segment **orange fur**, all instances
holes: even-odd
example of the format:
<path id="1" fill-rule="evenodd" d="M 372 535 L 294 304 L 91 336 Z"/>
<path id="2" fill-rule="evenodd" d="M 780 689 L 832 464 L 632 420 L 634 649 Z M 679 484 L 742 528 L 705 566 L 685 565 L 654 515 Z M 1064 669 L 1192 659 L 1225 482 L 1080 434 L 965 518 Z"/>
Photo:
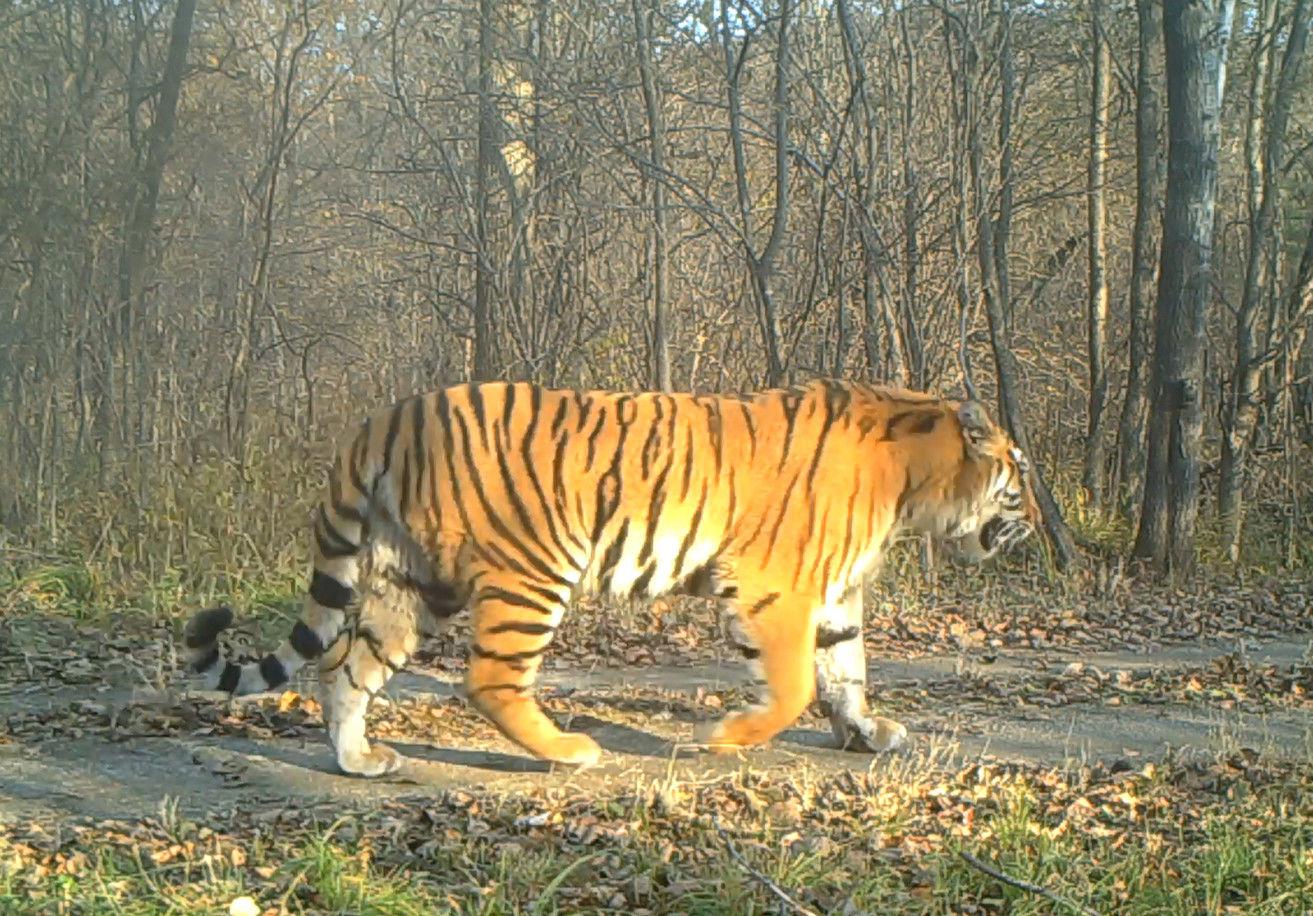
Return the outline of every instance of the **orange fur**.
<path id="1" fill-rule="evenodd" d="M 198 614 L 187 631 L 196 669 L 216 673 L 220 688 L 241 693 L 275 686 L 306 660 L 317 660 L 337 695 L 325 705 L 342 769 L 373 774 L 396 767 L 395 755 L 364 742 L 363 725 L 334 718 L 363 716 L 363 707 L 410 652 L 419 615 L 439 624 L 468 605 L 474 614 L 467 687 L 472 702 L 510 737 L 538 757 L 582 765 L 597 759 L 598 748 L 587 736 L 563 734 L 540 710 L 528 691 L 569 600 L 584 591 L 653 596 L 680 591 L 734 601 L 745 634 L 760 652 L 770 693 L 766 707 L 727 718 L 707 739 L 722 748 L 761 743 L 795 720 L 813 696 L 811 668 L 819 611 L 857 589 L 893 537 L 904 531 L 929 531 L 975 561 L 1024 536 L 1038 516 L 1021 456 L 978 406 L 902 390 L 827 380 L 807 385 L 744 397 L 557 391 L 521 384 L 462 385 L 410 398 L 371 416 L 341 450 L 314 521 L 314 575 L 304 615 L 288 643 L 256 664 L 240 667 L 220 657 L 214 639 L 228 620 Z M 377 598 L 353 616 L 351 601 L 372 588 Z M 326 651 L 345 632 L 350 646 Z"/>

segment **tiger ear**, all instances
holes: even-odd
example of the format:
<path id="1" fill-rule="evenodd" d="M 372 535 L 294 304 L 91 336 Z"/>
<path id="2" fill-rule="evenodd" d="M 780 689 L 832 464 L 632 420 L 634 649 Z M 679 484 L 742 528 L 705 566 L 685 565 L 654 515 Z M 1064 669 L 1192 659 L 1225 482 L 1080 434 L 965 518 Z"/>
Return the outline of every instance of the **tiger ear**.
<path id="1" fill-rule="evenodd" d="M 957 412 L 957 418 L 961 427 L 966 444 L 970 452 L 978 455 L 983 453 L 985 445 L 994 435 L 995 427 L 984 407 L 978 401 L 969 400 L 962 403 Z"/>

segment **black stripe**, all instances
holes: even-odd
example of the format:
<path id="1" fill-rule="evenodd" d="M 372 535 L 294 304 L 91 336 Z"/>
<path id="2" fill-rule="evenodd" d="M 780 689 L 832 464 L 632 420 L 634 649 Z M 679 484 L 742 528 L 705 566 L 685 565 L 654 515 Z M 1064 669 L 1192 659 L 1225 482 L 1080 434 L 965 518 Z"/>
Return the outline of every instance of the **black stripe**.
<path id="1" fill-rule="evenodd" d="M 398 510 L 402 519 L 408 519 L 410 514 L 409 509 L 411 501 L 410 489 L 411 471 L 411 465 L 410 452 L 408 450 L 402 452 L 402 467 L 400 479 L 397 491 Z"/>
<path id="2" fill-rule="evenodd" d="M 806 486 L 809 493 L 812 489 L 819 464 L 826 442 L 834 424 L 835 416 L 830 398 L 827 396 L 821 403 L 825 413 L 814 449 L 812 461 L 809 469 Z"/>
<path id="3" fill-rule="evenodd" d="M 787 460 L 792 443 L 798 411 L 800 407 L 801 400 L 797 394 L 787 393 L 780 396 L 781 406 L 785 416 L 786 424 L 784 441 L 779 463 L 779 468 L 782 470 Z"/>
<path id="4" fill-rule="evenodd" d="M 712 399 L 709 403 L 704 403 L 702 408 L 706 411 L 708 435 L 713 447 L 715 473 L 719 475 L 722 469 L 723 461 L 723 427 L 719 403 Z"/>
<path id="5" fill-rule="evenodd" d="M 604 406 L 599 409 L 597 422 L 586 441 L 587 446 L 585 466 L 585 472 L 591 469 L 595 459 L 596 447 L 596 441 L 605 423 L 607 410 Z"/>
<path id="6" fill-rule="evenodd" d="M 840 553 L 841 561 L 845 566 L 850 566 L 854 560 L 850 554 L 853 536 L 853 527 L 855 515 L 854 507 L 856 500 L 856 492 L 850 497 L 849 510 L 846 515 L 845 534 Z"/>
<path id="7" fill-rule="evenodd" d="M 488 445 L 485 408 L 483 397 L 482 385 L 475 383 L 467 386 L 467 395 L 482 446 L 487 449 Z"/>
<path id="8" fill-rule="evenodd" d="M 471 653 L 480 658 L 489 659 L 508 664 L 520 663 L 540 656 L 545 652 L 546 646 L 535 649 L 512 653 L 500 653 L 484 648 L 476 642 L 471 642 L 470 647 Z"/>
<path id="9" fill-rule="evenodd" d="M 700 526 L 702 514 L 706 503 L 708 492 L 708 484 L 704 477 L 700 498 L 690 522 L 689 529 L 681 543 L 671 573 L 672 578 L 677 580 L 680 578 L 687 553 L 696 539 Z"/>
<path id="10" fill-rule="evenodd" d="M 548 624 L 536 622 L 508 621 L 490 628 L 485 632 L 490 635 L 511 632 L 525 635 L 538 636 L 549 634 L 555 632 L 555 627 Z"/>
<path id="11" fill-rule="evenodd" d="M 478 474 L 473 472 L 477 466 L 470 445 L 468 428 L 464 419 L 460 414 L 456 412 L 455 417 L 461 428 L 462 438 L 462 448 L 466 465 L 471 472 L 471 481 L 476 495 L 483 509 L 486 519 L 499 537 L 513 546 L 533 568 L 546 577 L 560 580 L 559 574 L 549 566 L 520 539 L 508 529 L 492 506 L 484 490 Z"/>
<path id="12" fill-rule="evenodd" d="M 364 643 L 380 666 L 387 668 L 394 674 L 398 673 L 402 670 L 404 663 L 399 665 L 392 662 L 384 650 L 382 641 L 373 631 L 370 627 L 361 625 L 356 629 L 355 635 L 358 640 Z"/>
<path id="13" fill-rule="evenodd" d="M 585 395 L 575 390 L 572 394 L 577 414 L 577 422 L 576 433 L 582 433 L 586 425 L 588 417 L 595 404 L 594 399 Z"/>
<path id="14" fill-rule="evenodd" d="M 439 392 L 435 405 L 435 416 L 443 432 L 443 455 L 447 479 L 452 487 L 452 499 L 465 531 L 472 532 L 473 528 L 465 504 L 455 464 L 455 451 L 453 430 L 451 420 L 454 413 L 445 390 Z M 476 542 L 476 550 L 480 548 Z"/>
<path id="15" fill-rule="evenodd" d="M 557 407 L 555 411 L 549 427 L 549 431 L 552 438 L 555 438 L 563 424 L 567 414 L 569 401 L 566 397 L 561 396 L 557 403 Z"/>
<path id="16" fill-rule="evenodd" d="M 309 589 L 309 594 L 314 601 L 323 607 L 338 610 L 344 609 L 351 603 L 353 596 L 353 590 L 321 571 L 315 569 Z"/>
<path id="17" fill-rule="evenodd" d="M 562 603 L 559 593 L 556 592 L 545 586 L 530 582 L 523 582 L 520 586 L 528 591 L 532 592 L 541 596 L 553 605 L 558 605 Z"/>
<path id="18" fill-rule="evenodd" d="M 804 531 L 802 544 L 799 549 L 798 562 L 792 584 L 793 588 L 796 592 L 801 575 L 804 559 L 808 543 L 813 539 L 813 532 L 818 532 L 816 554 L 811 564 L 809 571 L 813 576 L 824 552 L 824 544 L 829 507 L 828 500 L 822 511 L 821 522 L 819 528 L 815 524 L 816 500 L 810 500 L 807 525 Z M 827 585 L 829 580 L 823 580 Z"/>
<path id="19" fill-rule="evenodd" d="M 221 674 L 218 684 L 218 690 L 231 694 L 235 691 L 240 682 L 241 672 L 241 667 L 231 661 L 227 662 Z"/>
<path id="20" fill-rule="evenodd" d="M 494 430 L 494 454 L 503 484 L 525 534 L 532 541 L 535 548 L 556 563 L 568 558 L 563 548 L 557 554 L 539 534 L 538 527 L 530 517 L 529 511 L 520 494 L 521 487 L 517 484 L 510 466 L 511 447 L 501 428 Z M 527 463 L 525 467 L 531 467 L 531 463 Z"/>
<path id="21" fill-rule="evenodd" d="M 780 593 L 773 592 L 756 601 L 749 609 L 747 614 L 751 617 L 756 615 L 775 602 L 780 597 Z"/>
<path id="22" fill-rule="evenodd" d="M 369 493 L 362 478 L 360 465 L 368 449 L 371 424 L 371 420 L 367 418 L 363 423 L 348 456 L 348 471 L 352 484 L 357 490 L 361 497 L 368 497 Z"/>
<path id="23" fill-rule="evenodd" d="M 655 572 L 656 564 L 654 562 L 647 565 L 631 587 L 630 592 L 632 596 L 646 596 L 648 593 L 648 588 Z"/>
<path id="24" fill-rule="evenodd" d="M 494 563 L 496 567 L 503 571 L 511 573 L 523 580 L 545 579 L 553 583 L 566 587 L 570 586 L 569 581 L 556 573 L 536 571 L 530 569 L 495 542 L 488 541 L 474 544 L 474 548 L 484 559 Z"/>
<path id="25" fill-rule="evenodd" d="M 725 526 L 723 540 L 727 541 L 734 531 L 736 502 L 735 468 L 731 463 L 728 476 L 728 505 L 724 516 Z M 725 546 L 722 542 L 721 549 Z"/>
<path id="26" fill-rule="evenodd" d="M 494 586 L 484 586 L 479 591 L 476 601 L 495 601 L 510 606 L 523 608 L 535 611 L 546 616 L 551 616 L 557 610 L 558 606 L 545 605 L 521 593 Z"/>
<path id="27" fill-rule="evenodd" d="M 592 533 L 592 541 L 595 547 L 599 545 L 602 533 L 605 527 L 614 516 L 619 506 L 620 487 L 618 474 L 614 467 L 599 479 L 595 495 L 595 505 L 596 513 Z"/>
<path id="28" fill-rule="evenodd" d="M 846 385 L 828 380 L 823 380 L 821 384 L 825 391 L 828 406 L 831 413 L 836 416 L 846 415 L 851 405 L 853 395 Z"/>
<path id="29" fill-rule="evenodd" d="M 816 649 L 827 649 L 846 641 L 856 638 L 860 635 L 861 631 L 859 627 L 853 626 L 840 630 L 830 630 L 823 627 L 818 628 L 816 639 Z"/>
<path id="30" fill-rule="evenodd" d="M 605 551 L 598 569 L 602 591 L 609 590 L 613 573 L 623 554 L 630 520 L 625 518 L 615 538 Z"/>
<path id="31" fill-rule="evenodd" d="M 341 460 L 339 456 L 330 475 L 330 502 L 336 514 L 350 521 L 360 524 L 364 522 L 366 516 L 344 500 L 341 487 L 341 475 L 342 469 Z"/>
<path id="32" fill-rule="evenodd" d="M 767 557 L 772 553 L 782 524 L 789 511 L 789 499 L 800 475 L 795 473 L 784 493 L 779 503 L 781 508 L 771 529 L 767 549 Z M 813 510 L 815 503 L 813 499 L 810 504 Z"/>
<path id="33" fill-rule="evenodd" d="M 271 653 L 262 658 L 259 664 L 259 671 L 268 688 L 276 687 L 288 681 L 288 675 L 283 665 L 276 655 Z"/>
<path id="34" fill-rule="evenodd" d="M 661 473 L 653 485 L 653 497 L 648 509 L 648 516 L 644 539 L 636 560 L 636 565 L 646 564 L 650 556 L 654 543 L 655 534 L 662 520 L 662 515 L 667 494 L 665 484 L 670 468 L 671 462 L 667 462 Z"/>
<path id="35" fill-rule="evenodd" d="M 755 457 L 756 445 L 756 427 L 754 422 L 749 404 L 742 401 L 738 402 L 746 428 L 750 446 L 750 457 Z"/>
<path id="36" fill-rule="evenodd" d="M 685 463 L 680 496 L 681 500 L 686 499 L 691 483 L 692 472 L 698 456 L 698 451 L 696 447 L 696 440 L 690 427 L 684 455 Z"/>
<path id="37" fill-rule="evenodd" d="M 566 527 L 567 532 L 571 530 L 568 521 L 568 506 L 564 483 L 565 479 L 565 452 L 569 437 L 568 433 L 560 437 L 556 442 L 551 468 L 554 506 Z M 578 543 L 577 539 L 571 534 L 572 541 Z M 582 521 L 582 512 L 577 520 Z"/>
<path id="38" fill-rule="evenodd" d="M 531 450 L 534 437 L 542 414 L 541 389 L 537 386 L 529 386 L 530 398 L 530 423 L 525 433 L 519 440 L 521 457 L 523 461 L 525 470 L 543 511 L 549 534 L 558 552 L 567 559 L 572 567 L 576 565 L 573 557 L 563 541 L 561 533 L 557 525 L 557 516 L 547 498 L 545 490 L 541 482 Z M 577 550 L 583 551 L 585 546 L 569 534 L 568 529 L 566 535 Z M 563 516 L 560 520 L 564 524 L 565 520 Z"/>
<path id="39" fill-rule="evenodd" d="M 318 510 L 318 524 L 315 528 L 315 536 L 317 545 L 322 556 L 330 558 L 338 558 L 354 554 L 359 549 L 359 545 L 353 543 L 336 528 L 329 519 L 322 503 Z"/>
<path id="40" fill-rule="evenodd" d="M 303 658 L 309 660 L 317 658 L 323 654 L 325 647 L 319 635 L 303 621 L 298 620 L 294 625 L 289 636 L 289 642 L 293 649 Z"/>
<path id="41" fill-rule="evenodd" d="M 903 516 L 903 510 L 907 502 L 914 493 L 914 489 L 911 483 L 910 475 L 905 475 L 903 487 L 900 491 L 895 504 L 895 519 L 901 520 Z"/>
<path id="42" fill-rule="evenodd" d="M 660 398 L 653 400 L 654 410 L 654 419 L 650 422 L 648 433 L 641 454 L 641 462 L 640 467 L 642 479 L 646 480 L 650 473 L 652 463 L 659 449 L 659 426 L 663 416 Z"/>
<path id="43" fill-rule="evenodd" d="M 403 405 L 399 404 L 393 406 L 390 413 L 388 426 L 382 446 L 382 465 L 375 475 L 371 486 L 370 495 L 375 493 L 380 481 L 388 475 L 393 461 L 393 452 L 399 433 Z"/>
<path id="44" fill-rule="evenodd" d="M 412 419 L 412 453 L 415 464 L 415 492 L 414 497 L 418 505 L 424 505 L 423 488 L 427 470 L 428 449 L 425 442 L 426 406 L 426 397 L 419 396 L 414 399 L 414 407 Z M 431 498 L 433 505 L 438 501 L 435 493 Z"/>

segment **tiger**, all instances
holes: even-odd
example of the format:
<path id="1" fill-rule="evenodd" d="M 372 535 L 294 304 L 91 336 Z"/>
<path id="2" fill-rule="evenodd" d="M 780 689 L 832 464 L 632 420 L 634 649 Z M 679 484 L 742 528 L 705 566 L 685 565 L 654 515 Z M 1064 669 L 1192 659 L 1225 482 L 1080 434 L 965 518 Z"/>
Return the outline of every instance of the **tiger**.
<path id="1" fill-rule="evenodd" d="M 1039 519 L 1025 456 L 978 402 L 859 382 L 821 379 L 745 395 L 565 390 L 518 382 L 467 383 L 418 394 L 373 413 L 341 444 L 312 517 L 312 564 L 302 612 L 278 650 L 242 664 L 222 653 L 217 638 L 234 620 L 226 605 L 198 611 L 183 629 L 190 667 L 212 689 L 231 695 L 273 691 L 309 662 L 318 664 L 320 704 L 337 767 L 345 774 L 370 777 L 395 772 L 406 758 L 366 735 L 366 710 L 417 649 L 421 633 L 436 633 L 468 607 L 472 626 L 463 691 L 471 704 L 513 743 L 543 761 L 583 768 L 598 762 L 602 748 L 588 734 L 563 732 L 542 710 L 531 692 L 545 653 L 572 599 L 585 594 L 639 597 L 679 594 L 716 598 L 732 607 L 740 644 L 754 659 L 764 687 L 762 702 L 700 727 L 694 738 L 712 752 L 729 752 L 769 742 L 819 698 L 840 745 L 880 753 L 902 745 L 908 729 L 867 709 L 861 585 L 893 540 L 905 534 L 929 534 L 959 563 L 978 564 L 1028 538 Z"/>

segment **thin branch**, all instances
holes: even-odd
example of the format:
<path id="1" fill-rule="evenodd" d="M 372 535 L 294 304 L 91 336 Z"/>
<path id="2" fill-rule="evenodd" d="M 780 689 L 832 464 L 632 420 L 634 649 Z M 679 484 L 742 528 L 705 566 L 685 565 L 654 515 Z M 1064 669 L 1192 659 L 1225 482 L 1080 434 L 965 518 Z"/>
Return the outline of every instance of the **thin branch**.
<path id="1" fill-rule="evenodd" d="M 1088 916 L 1101 916 L 1096 910 L 1076 903 L 1042 886 L 1013 877 L 987 864 L 966 850 L 959 850 L 959 856 L 971 866 L 1000 882 L 1026 892 L 1036 894 L 1052 902 Z"/>
<path id="2" fill-rule="evenodd" d="M 721 826 L 717 816 L 713 811 L 712 816 L 712 823 L 718 834 L 724 842 L 730 855 L 738 865 L 775 895 L 781 902 L 795 912 L 807 916 L 820 916 L 816 912 L 797 901 L 786 891 L 770 878 L 752 866 L 736 848 L 727 832 Z"/>

